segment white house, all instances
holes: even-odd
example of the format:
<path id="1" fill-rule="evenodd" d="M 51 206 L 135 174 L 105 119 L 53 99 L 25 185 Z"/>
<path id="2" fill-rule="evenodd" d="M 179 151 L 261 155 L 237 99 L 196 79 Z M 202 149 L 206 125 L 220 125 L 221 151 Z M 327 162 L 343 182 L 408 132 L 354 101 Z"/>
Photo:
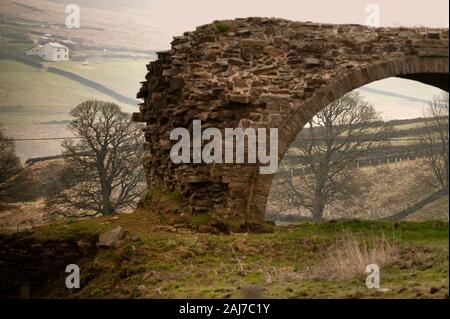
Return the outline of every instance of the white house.
<path id="1" fill-rule="evenodd" d="M 43 45 L 39 45 L 27 51 L 26 54 L 28 56 L 42 56 L 43 49 Z"/>
<path id="2" fill-rule="evenodd" d="M 50 42 L 44 45 L 40 45 L 26 52 L 27 55 L 33 55 L 40 56 L 43 60 L 48 61 L 62 61 L 69 60 L 69 48 L 56 42 Z"/>

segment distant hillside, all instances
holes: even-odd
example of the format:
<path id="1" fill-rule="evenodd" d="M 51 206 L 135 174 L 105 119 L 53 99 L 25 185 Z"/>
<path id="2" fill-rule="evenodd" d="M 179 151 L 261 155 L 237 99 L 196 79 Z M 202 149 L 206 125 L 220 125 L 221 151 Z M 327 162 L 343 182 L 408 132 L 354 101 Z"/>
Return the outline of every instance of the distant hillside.
<path id="1" fill-rule="evenodd" d="M 43 34 L 48 33 L 64 36 L 71 36 L 84 37 L 86 44 L 109 48 L 113 47 L 144 50 L 157 50 L 163 48 L 162 43 L 168 42 L 168 36 L 161 30 L 155 27 L 152 19 L 144 14 L 149 14 L 152 3 L 148 1 L 137 0 L 133 1 L 120 1 L 116 0 L 110 1 L 103 0 L 97 1 L 75 1 L 55 0 L 51 1 L 39 0 L 1 0 L 0 5 L 0 11 L 4 21 L 0 25 L 0 29 L 5 28 L 11 29 L 11 25 L 16 29 L 31 31 Z M 75 3 L 79 5 L 82 11 L 82 29 L 69 29 L 64 26 L 66 17 L 65 8 L 68 3 Z M 133 29 L 129 29 L 132 22 Z"/>
<path id="2" fill-rule="evenodd" d="M 422 202 L 437 190 L 432 189 L 424 181 L 431 173 L 421 160 L 421 147 L 418 139 L 425 133 L 424 118 L 417 118 L 404 120 L 394 120 L 386 122 L 374 122 L 371 129 L 375 133 L 382 125 L 392 128 L 386 139 L 389 145 L 376 146 L 348 166 L 357 177 L 356 195 L 350 202 L 336 203 L 326 209 L 325 214 L 329 219 L 338 218 L 382 218 L 403 212 L 409 211 L 414 204 Z M 310 172 L 302 165 L 303 158 L 298 149 L 300 145 L 305 143 L 304 138 L 309 136 L 307 131 L 319 129 L 307 127 L 303 130 L 292 144 L 282 161 L 274 179 L 281 181 L 286 179 L 292 173 L 301 179 Z M 448 219 L 448 195 L 442 196 L 411 214 L 408 219 L 413 220 Z M 309 214 L 305 209 L 300 212 L 294 209 L 286 211 L 282 208 L 283 204 L 277 202 L 271 198 L 268 205 L 267 217 L 276 220 L 284 220 L 288 221 L 308 218 Z M 362 139 L 372 139 L 372 133 L 358 137 Z M 435 151 L 442 151 L 438 147 Z M 316 143 L 322 143 L 319 139 Z"/>
<path id="3" fill-rule="evenodd" d="M 435 220 L 449 221 L 449 195 L 443 196 L 437 200 L 427 205 L 415 213 L 404 219 L 410 221 Z"/>
<path id="4" fill-rule="evenodd" d="M 383 141 L 387 142 L 390 144 L 377 147 L 374 147 L 358 159 L 359 163 L 362 165 L 376 164 L 380 161 L 385 162 L 389 159 L 393 160 L 397 159 L 411 159 L 420 154 L 420 148 L 419 141 L 420 137 L 427 133 L 424 123 L 425 118 L 414 118 L 416 119 L 393 120 L 385 122 L 379 121 L 373 123 L 370 129 L 374 132 L 357 137 L 363 140 L 370 140 L 375 138 L 374 135 L 382 125 L 390 129 L 390 131 Z M 289 149 L 283 160 L 292 163 L 300 164 L 302 156 L 298 155 L 297 148 L 304 143 L 304 138 L 308 137 L 311 128 L 305 127 L 291 144 Z M 317 130 L 317 128 L 312 128 L 312 130 Z"/>

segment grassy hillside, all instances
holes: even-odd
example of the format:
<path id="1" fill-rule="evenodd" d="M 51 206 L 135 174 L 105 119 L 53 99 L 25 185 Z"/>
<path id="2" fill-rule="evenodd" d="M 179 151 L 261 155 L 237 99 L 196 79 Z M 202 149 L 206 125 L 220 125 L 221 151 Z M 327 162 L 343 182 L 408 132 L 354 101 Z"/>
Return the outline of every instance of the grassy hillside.
<path id="1" fill-rule="evenodd" d="M 63 0 L 59 1 L 33 0 L 3 0 L 0 4 L 2 13 L 18 27 L 25 30 L 37 32 L 42 34 L 49 33 L 60 36 L 72 36 L 83 37 L 86 44 L 99 47 L 119 47 L 140 50 L 156 50 L 166 48 L 171 38 L 171 33 L 155 26 L 154 19 L 159 17 L 151 16 L 153 3 L 146 1 L 133 1 L 131 5 L 129 1 L 83 1 L 77 4 L 82 8 L 81 29 L 69 29 L 65 27 L 64 22 L 66 18 L 65 7 L 72 2 Z"/>
<path id="2" fill-rule="evenodd" d="M 52 66 L 62 70 L 69 71 L 84 77 L 101 84 L 129 98 L 134 99 L 141 86 L 140 82 L 144 80 L 147 72 L 146 65 L 150 61 L 142 60 L 99 60 L 93 61 L 86 65 L 81 62 L 68 61 L 60 62 L 56 64 L 52 63 L 46 63 L 47 66 Z"/>
<path id="3" fill-rule="evenodd" d="M 0 75 L 0 111 L 1 121 L 5 123 L 22 123 L 26 124 L 47 122 L 57 120 L 65 120 L 69 119 L 68 111 L 81 102 L 87 99 L 99 99 L 119 103 L 113 99 L 94 90 L 84 86 L 78 83 L 57 75 L 17 62 L 10 60 L 0 60 L 0 68 L 2 71 Z M 130 111 L 135 110 L 135 107 L 125 105 L 123 110 Z"/>
<path id="4" fill-rule="evenodd" d="M 45 246 L 48 241 L 71 241 L 89 251 L 89 238 L 119 225 L 129 231 L 124 243 L 117 248 L 99 249 L 94 255 L 82 257 L 77 263 L 80 267 L 82 288 L 71 292 L 64 288 L 64 268 L 52 270 L 56 278 L 45 286 L 32 287 L 32 296 L 43 297 L 78 297 L 96 298 L 101 297 L 124 298 L 234 298 L 242 296 L 243 286 L 250 285 L 261 287 L 264 297 L 272 298 L 448 298 L 448 223 L 440 222 L 417 223 L 413 222 L 392 223 L 386 222 L 344 222 L 320 224 L 304 223 L 277 227 L 273 234 L 245 234 L 217 235 L 193 233 L 188 229 L 156 226 L 150 212 L 141 211 L 135 214 L 109 218 L 104 217 L 93 220 L 61 221 L 12 238 L 0 238 L 0 248 L 5 249 L 14 243 L 14 238 L 24 243 L 29 241 L 38 246 Z M 381 268 L 381 290 L 365 288 L 364 263 L 378 263 Z M 345 265 L 354 263 L 358 266 L 350 272 Z M 358 264 L 356 255 L 362 257 L 363 263 Z M 366 254 L 364 246 L 368 247 Z"/>
<path id="5" fill-rule="evenodd" d="M 351 199 L 344 202 L 337 201 L 325 209 L 325 217 L 329 219 L 349 218 L 376 219 L 387 217 L 403 210 L 414 203 L 418 202 L 435 191 L 423 180 L 432 173 L 423 164 L 421 159 L 369 167 L 355 168 L 353 172 L 356 176 L 354 195 Z M 411 220 L 421 221 L 428 220 L 448 220 L 448 195 L 447 195 L 410 216 Z M 289 219 L 301 216 L 308 216 L 311 214 L 305 209 L 299 214 L 296 209 L 286 211 L 283 207 L 283 203 L 276 202 L 275 197 L 276 189 L 272 188 L 273 193 L 269 199 L 268 206 L 268 212 L 272 219 L 276 215 L 283 219 Z"/>
<path id="6" fill-rule="evenodd" d="M 61 76 L 51 73 L 11 60 L 0 60 L 0 115 L 0 123 L 3 123 L 7 135 L 17 138 L 40 138 L 63 137 L 72 135 L 67 130 L 67 121 L 70 120 L 69 111 L 80 103 L 88 99 L 96 99 L 114 102 L 120 105 L 124 111 L 131 112 L 136 111 L 136 106 L 122 104 L 114 99 L 95 90 Z M 121 78 L 126 84 L 122 85 L 124 93 L 132 91 L 134 85 L 139 86 L 137 71 L 138 67 L 137 63 L 130 62 L 129 68 L 137 72 L 131 72 L 136 77 L 135 81 L 125 76 L 118 78 L 114 73 L 120 74 L 119 69 L 125 66 L 125 62 L 117 66 L 112 62 L 99 68 L 93 68 L 89 75 L 97 74 L 96 78 L 101 79 L 107 87 L 110 83 L 115 89 L 121 85 Z M 17 143 L 17 151 L 23 162 L 28 158 L 60 154 L 60 141 L 26 141 Z M 145 73 L 145 65 L 142 69 Z"/>
<path id="7" fill-rule="evenodd" d="M 439 220 L 448 221 L 449 215 L 449 195 L 443 196 L 439 199 L 427 205 L 420 210 L 413 214 L 407 217 L 406 220 L 414 221 L 429 220 Z"/>

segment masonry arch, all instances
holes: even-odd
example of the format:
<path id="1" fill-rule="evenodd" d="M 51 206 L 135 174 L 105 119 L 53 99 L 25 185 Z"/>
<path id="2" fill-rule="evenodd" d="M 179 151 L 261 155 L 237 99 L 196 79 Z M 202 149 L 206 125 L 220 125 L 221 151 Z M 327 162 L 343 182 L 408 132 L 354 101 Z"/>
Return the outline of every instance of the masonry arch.
<path id="1" fill-rule="evenodd" d="M 257 225 L 263 221 L 273 175 L 259 175 L 257 165 L 241 164 L 187 164 L 175 165 L 170 162 L 170 131 L 178 126 L 192 129 L 192 120 L 199 119 L 208 127 L 279 128 L 279 161 L 283 157 L 289 146 L 303 127 L 317 112 L 344 94 L 371 82 L 391 77 L 401 77 L 432 85 L 448 91 L 448 29 L 423 30 L 400 28 L 372 28 L 356 25 L 335 25 L 262 18 L 248 18 L 216 22 L 174 39 L 171 50 L 158 53 L 158 60 L 149 64 L 147 76 L 137 97 L 144 99 L 139 112 L 134 114 L 134 120 L 147 123 L 145 131 L 147 155 L 144 164 L 149 187 L 160 187 L 168 191 L 181 193 L 193 214 L 208 214 L 212 223 L 227 223 L 238 229 L 248 230 L 249 225 Z"/>
<path id="2" fill-rule="evenodd" d="M 324 87 L 290 114 L 286 118 L 279 128 L 279 163 L 288 151 L 289 147 L 303 127 L 310 121 L 312 117 L 332 102 L 345 94 L 370 83 L 392 77 L 396 77 L 414 80 L 419 82 L 437 87 L 448 92 L 448 59 L 422 58 L 415 58 L 407 59 L 403 58 L 390 61 L 377 62 L 347 75 L 334 81 L 328 86 Z M 257 206 L 255 210 L 259 212 L 265 211 L 270 190 L 272 183 L 273 175 L 258 175 L 255 185 L 255 205 Z"/>

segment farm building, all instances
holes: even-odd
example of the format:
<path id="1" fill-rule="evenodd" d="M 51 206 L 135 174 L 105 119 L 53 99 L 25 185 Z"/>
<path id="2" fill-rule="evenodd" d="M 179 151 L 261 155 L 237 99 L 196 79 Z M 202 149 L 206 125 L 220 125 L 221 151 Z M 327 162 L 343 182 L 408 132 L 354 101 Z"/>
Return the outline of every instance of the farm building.
<path id="1" fill-rule="evenodd" d="M 64 61 L 69 59 L 69 48 L 56 42 L 49 42 L 49 43 L 35 47 L 25 53 L 28 55 L 40 56 L 43 60 L 48 61 Z"/>
<path id="2" fill-rule="evenodd" d="M 28 56 L 42 56 L 43 49 L 43 45 L 39 45 L 27 51 L 26 54 Z"/>

